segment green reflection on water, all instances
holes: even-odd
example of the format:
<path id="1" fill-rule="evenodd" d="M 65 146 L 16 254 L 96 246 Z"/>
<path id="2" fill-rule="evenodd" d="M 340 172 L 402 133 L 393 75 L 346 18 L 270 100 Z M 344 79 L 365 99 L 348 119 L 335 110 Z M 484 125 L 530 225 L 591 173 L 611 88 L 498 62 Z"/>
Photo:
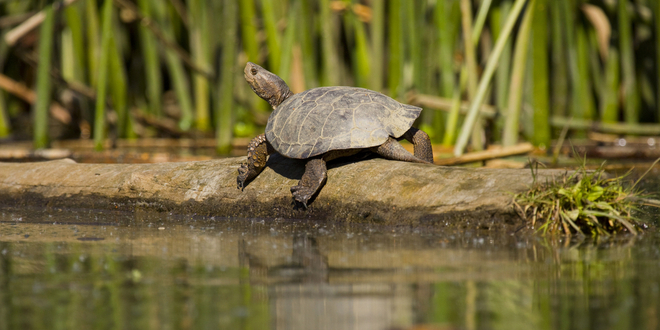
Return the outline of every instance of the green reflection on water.
<path id="1" fill-rule="evenodd" d="M 184 218 L 167 215 L 102 213 L 96 211 L 8 210 L 0 211 L 0 329 L 412 329 L 423 326 L 427 329 L 651 329 L 660 327 L 660 236 L 650 231 L 640 238 L 625 237 L 605 242 L 549 242 L 541 239 L 468 230 L 445 232 L 436 228 L 399 228 L 278 220 L 240 220 Z"/>

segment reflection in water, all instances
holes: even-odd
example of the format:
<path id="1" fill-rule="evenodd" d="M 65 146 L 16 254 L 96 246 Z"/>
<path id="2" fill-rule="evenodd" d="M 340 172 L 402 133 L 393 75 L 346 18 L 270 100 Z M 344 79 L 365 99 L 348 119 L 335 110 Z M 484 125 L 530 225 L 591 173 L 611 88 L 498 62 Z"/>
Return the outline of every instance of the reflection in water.
<path id="1" fill-rule="evenodd" d="M 94 211 L 67 212 L 54 210 L 0 210 L 0 329 L 342 329 L 655 329 L 660 327 L 660 236 L 651 232 L 640 238 L 621 238 L 603 243 L 550 242 L 535 238 L 472 231 L 448 232 L 431 228 L 405 228 L 280 220 L 241 220 L 184 218 L 167 215 L 106 213 Z"/>

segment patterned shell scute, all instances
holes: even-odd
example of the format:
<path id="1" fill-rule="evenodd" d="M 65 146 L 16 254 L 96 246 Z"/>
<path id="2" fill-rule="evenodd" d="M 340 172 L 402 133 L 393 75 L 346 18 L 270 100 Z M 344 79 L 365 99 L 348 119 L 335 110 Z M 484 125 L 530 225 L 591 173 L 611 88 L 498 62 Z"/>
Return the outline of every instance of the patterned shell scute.
<path id="1" fill-rule="evenodd" d="M 312 89 L 292 96 L 280 105 L 270 116 L 266 130 L 266 137 L 273 147 L 281 154 L 290 158 L 304 159 L 334 150 L 375 147 L 386 142 L 389 136 L 398 138 L 410 128 L 422 109 L 414 106 L 402 104 L 387 96 L 367 89 L 348 87 L 323 87 Z"/>

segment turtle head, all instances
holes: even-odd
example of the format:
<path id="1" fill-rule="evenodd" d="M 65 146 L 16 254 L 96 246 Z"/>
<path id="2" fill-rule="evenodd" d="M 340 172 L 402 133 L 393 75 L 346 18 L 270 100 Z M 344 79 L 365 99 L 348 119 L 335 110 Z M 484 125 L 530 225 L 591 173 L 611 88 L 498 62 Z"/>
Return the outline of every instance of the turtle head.
<path id="1" fill-rule="evenodd" d="M 251 62 L 248 62 L 244 70 L 244 77 L 255 93 L 260 97 L 268 102 L 275 109 L 285 100 L 293 94 L 285 82 L 281 78 L 258 65 Z"/>

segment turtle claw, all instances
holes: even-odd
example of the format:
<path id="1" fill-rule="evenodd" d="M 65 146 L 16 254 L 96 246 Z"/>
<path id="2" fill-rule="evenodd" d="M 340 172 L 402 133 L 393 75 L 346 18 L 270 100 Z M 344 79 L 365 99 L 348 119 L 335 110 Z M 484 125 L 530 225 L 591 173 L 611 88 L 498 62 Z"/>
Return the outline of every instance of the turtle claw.
<path id="1" fill-rule="evenodd" d="M 297 186 L 292 186 L 290 190 L 293 196 L 295 202 L 302 204 L 303 208 L 307 209 L 308 205 L 307 204 L 308 202 L 316 191 L 316 190 L 312 189 L 312 188 L 300 185 L 295 185 Z"/>
<path id="2" fill-rule="evenodd" d="M 238 174 L 237 181 L 237 188 L 243 191 L 246 185 L 246 180 L 247 182 L 249 172 L 248 165 L 244 163 L 243 163 L 239 169 L 238 170 L 239 176 Z"/>

